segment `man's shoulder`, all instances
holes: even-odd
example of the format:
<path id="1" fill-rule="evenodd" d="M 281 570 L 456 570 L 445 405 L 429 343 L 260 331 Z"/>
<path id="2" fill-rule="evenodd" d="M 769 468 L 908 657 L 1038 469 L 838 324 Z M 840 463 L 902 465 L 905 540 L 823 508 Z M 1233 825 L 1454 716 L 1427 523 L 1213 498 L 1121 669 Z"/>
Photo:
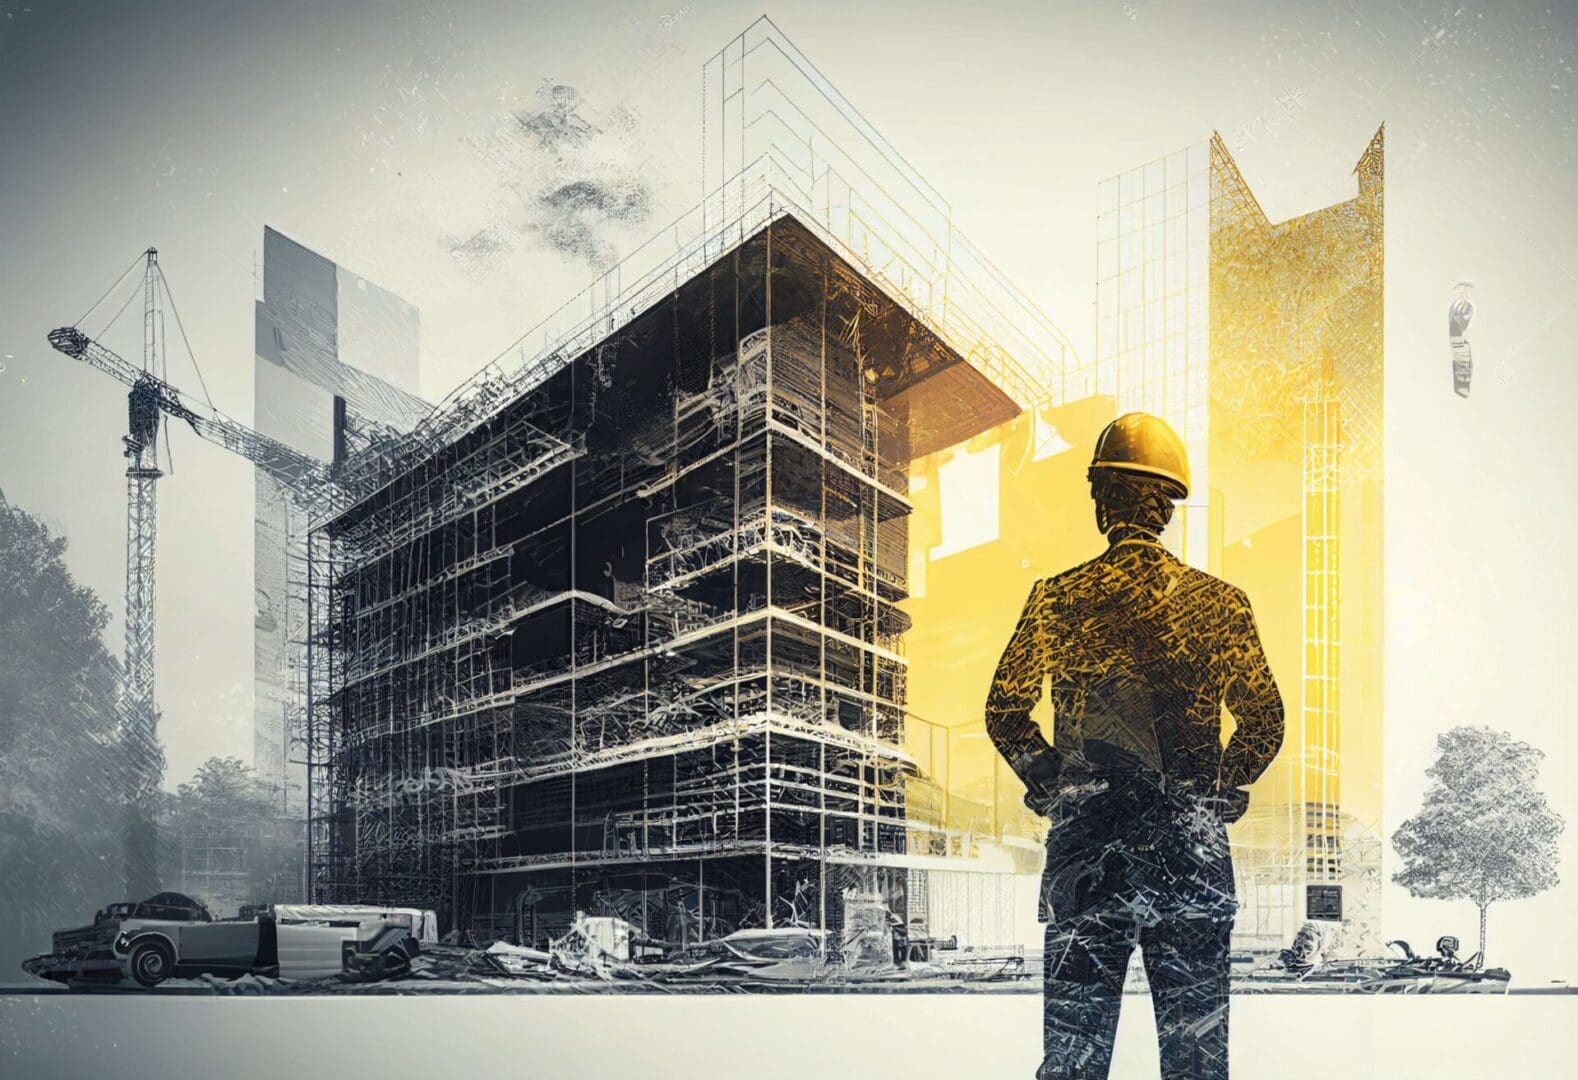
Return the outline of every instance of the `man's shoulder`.
<path id="1" fill-rule="evenodd" d="M 1062 589 L 1089 580 L 1098 573 L 1102 565 L 1101 559 L 1097 557 L 1075 565 L 1056 574 L 1041 579 L 1038 583 L 1042 588 L 1051 590 Z"/>
<path id="2" fill-rule="evenodd" d="M 1240 609 L 1249 609 L 1251 605 L 1247 594 L 1240 588 L 1222 579 L 1193 567 L 1184 566 L 1184 576 L 1186 584 L 1224 610 L 1233 611 Z"/>
<path id="3" fill-rule="evenodd" d="M 1111 568 L 1099 558 L 1093 558 L 1049 577 L 1038 579 L 1036 589 L 1043 600 L 1055 602 L 1083 593 L 1111 573 Z"/>
<path id="4" fill-rule="evenodd" d="M 1033 587 L 1043 601 L 1055 603 L 1072 599 L 1097 590 L 1128 587 L 1131 583 L 1123 568 L 1107 559 L 1096 557 L 1049 577 L 1039 579 Z M 1176 576 L 1176 591 L 1183 595 L 1192 595 L 1224 611 L 1233 611 L 1250 608 L 1249 598 L 1242 589 L 1222 579 L 1170 557 L 1170 572 Z"/>

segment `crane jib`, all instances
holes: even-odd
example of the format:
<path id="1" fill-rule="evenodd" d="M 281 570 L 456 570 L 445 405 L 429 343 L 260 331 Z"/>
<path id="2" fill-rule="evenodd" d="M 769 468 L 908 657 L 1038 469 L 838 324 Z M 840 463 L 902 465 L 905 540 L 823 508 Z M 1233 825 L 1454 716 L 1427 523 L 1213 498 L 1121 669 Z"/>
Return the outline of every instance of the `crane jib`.
<path id="1" fill-rule="evenodd" d="M 72 325 L 51 331 L 47 339 L 57 351 L 100 369 L 130 388 L 127 448 L 134 455 L 144 447 L 151 448 L 156 436 L 161 412 L 186 421 L 198 435 L 248 459 L 286 485 L 300 504 L 321 512 L 331 494 L 332 483 L 328 464 L 311 458 L 220 413 L 213 405 L 189 407 L 174 387 L 123 358 Z"/>

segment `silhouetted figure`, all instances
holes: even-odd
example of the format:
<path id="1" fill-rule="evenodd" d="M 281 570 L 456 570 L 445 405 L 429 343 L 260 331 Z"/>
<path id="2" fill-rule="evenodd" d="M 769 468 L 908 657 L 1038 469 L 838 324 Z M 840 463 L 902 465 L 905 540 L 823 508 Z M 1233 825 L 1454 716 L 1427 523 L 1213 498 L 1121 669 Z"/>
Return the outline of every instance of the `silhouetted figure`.
<path id="1" fill-rule="evenodd" d="M 1474 286 L 1472 281 L 1465 279 L 1458 282 L 1454 288 L 1455 299 L 1449 308 L 1449 342 L 1451 346 L 1454 388 L 1457 395 L 1466 399 L 1469 395 L 1473 366 L 1471 349 L 1466 336 L 1475 313 L 1475 307 L 1468 297 Z"/>
<path id="2" fill-rule="evenodd" d="M 1190 485 L 1186 453 L 1175 432 L 1157 417 L 1131 412 L 1102 432 L 1089 473 L 1098 526 L 1110 542 L 1102 556 L 1035 585 L 997 670 L 988 700 L 986 722 L 992 740 L 1027 786 L 1027 804 L 1050 819 L 1041 911 L 1047 921 L 1043 1059 L 1038 1078 L 1107 1077 L 1127 966 L 1135 945 L 1141 946 L 1156 1013 L 1164 1077 L 1225 1078 L 1228 1074 L 1228 949 L 1236 903 L 1226 827 L 1247 809 L 1248 787 L 1281 747 L 1283 704 L 1261 647 L 1248 599 L 1241 590 L 1181 563 L 1157 539 Z M 1049 680 L 1056 745 L 1049 745 L 1029 714 Z M 1232 712 L 1237 727 L 1225 749 L 1220 742 L 1222 706 Z"/>

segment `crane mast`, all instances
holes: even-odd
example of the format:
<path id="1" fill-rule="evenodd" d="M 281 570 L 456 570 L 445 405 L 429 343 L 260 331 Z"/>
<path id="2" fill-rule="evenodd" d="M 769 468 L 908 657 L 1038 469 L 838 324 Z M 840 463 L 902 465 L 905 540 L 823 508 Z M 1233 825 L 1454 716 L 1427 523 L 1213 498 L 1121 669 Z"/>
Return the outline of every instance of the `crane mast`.
<path id="1" fill-rule="evenodd" d="M 123 442 L 127 464 L 127 505 L 124 679 L 120 707 L 120 739 L 126 755 L 128 806 L 125 873 L 127 897 L 149 896 L 159 888 L 155 819 L 163 756 L 158 742 L 154 678 L 155 622 L 156 481 L 163 475 L 156 460 L 160 412 L 156 375 L 162 344 L 162 313 L 158 301 L 156 248 L 145 251 L 144 304 L 144 350 L 142 376 L 132 386 L 128 395 L 128 433 Z"/>

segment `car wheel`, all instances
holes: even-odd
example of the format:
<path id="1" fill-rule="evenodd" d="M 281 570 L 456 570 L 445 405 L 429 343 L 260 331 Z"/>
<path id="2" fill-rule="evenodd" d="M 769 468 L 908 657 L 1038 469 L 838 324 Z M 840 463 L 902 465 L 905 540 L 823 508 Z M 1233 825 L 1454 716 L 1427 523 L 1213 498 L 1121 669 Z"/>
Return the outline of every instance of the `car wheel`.
<path id="1" fill-rule="evenodd" d="M 171 949 L 161 941 L 147 941 L 134 946 L 129 956 L 129 966 L 135 982 L 144 987 L 153 987 L 168 978 L 173 971 L 174 961 Z"/>

